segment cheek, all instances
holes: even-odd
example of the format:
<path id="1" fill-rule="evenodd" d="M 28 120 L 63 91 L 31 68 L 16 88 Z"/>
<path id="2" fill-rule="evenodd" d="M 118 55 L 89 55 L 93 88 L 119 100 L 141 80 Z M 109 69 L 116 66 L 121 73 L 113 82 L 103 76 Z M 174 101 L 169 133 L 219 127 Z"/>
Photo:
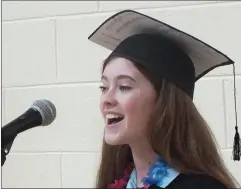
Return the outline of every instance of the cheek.
<path id="1" fill-rule="evenodd" d="M 128 99 L 126 99 L 123 103 L 123 108 L 125 112 L 125 114 L 130 115 L 135 114 L 139 108 L 139 97 L 135 95 L 131 95 L 133 96 L 129 96 Z"/>
<path id="2" fill-rule="evenodd" d="M 123 106 L 125 113 L 128 117 L 129 121 L 140 120 L 141 120 L 145 117 L 147 105 L 146 99 L 141 98 L 137 96 L 133 97 L 132 97 L 125 101 L 125 104 L 124 102 Z"/>
<path id="3" fill-rule="evenodd" d="M 152 96 L 145 94 L 140 95 L 140 92 L 138 95 L 134 95 L 124 101 L 123 106 L 124 111 L 128 118 L 129 124 L 131 121 L 131 124 L 136 124 L 141 125 L 143 122 L 144 126 L 147 122 L 149 118 L 154 105 L 154 102 Z"/>
<path id="4" fill-rule="evenodd" d="M 125 112 L 132 113 L 138 112 L 142 112 L 147 109 L 149 109 L 149 106 L 152 106 L 153 102 L 153 98 L 152 95 L 148 94 L 145 93 L 140 91 L 136 91 L 135 93 L 129 96 L 123 102 L 123 106 L 125 110 Z"/>

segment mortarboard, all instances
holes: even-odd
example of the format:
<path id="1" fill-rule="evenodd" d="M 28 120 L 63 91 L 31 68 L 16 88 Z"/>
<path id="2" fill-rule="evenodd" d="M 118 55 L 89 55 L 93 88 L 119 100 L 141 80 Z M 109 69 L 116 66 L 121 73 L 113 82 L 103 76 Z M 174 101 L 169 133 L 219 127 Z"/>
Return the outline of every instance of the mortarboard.
<path id="1" fill-rule="evenodd" d="M 122 57 L 141 65 L 154 74 L 157 74 L 165 78 L 175 85 L 192 98 L 194 92 L 195 82 L 212 70 L 218 67 L 233 64 L 234 84 L 235 117 L 236 118 L 235 133 L 233 151 L 233 160 L 240 160 L 241 151 L 240 148 L 240 137 L 238 131 L 236 102 L 235 71 L 234 61 L 221 52 L 202 41 L 194 37 L 167 24 L 143 14 L 132 10 L 124 10 L 115 14 L 102 23 L 87 39 L 112 51 L 109 57 L 115 56 Z"/>

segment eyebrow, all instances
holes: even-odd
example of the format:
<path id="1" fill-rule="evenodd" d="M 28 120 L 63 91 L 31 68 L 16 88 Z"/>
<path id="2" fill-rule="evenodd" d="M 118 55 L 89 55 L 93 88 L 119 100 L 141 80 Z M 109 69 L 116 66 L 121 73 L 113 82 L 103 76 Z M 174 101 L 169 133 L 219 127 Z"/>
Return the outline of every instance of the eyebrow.
<path id="1" fill-rule="evenodd" d="M 119 75 L 115 78 L 118 80 L 123 79 L 129 79 L 135 82 L 137 81 L 133 78 L 127 75 Z M 105 80 L 108 81 L 107 77 L 103 75 L 101 76 L 101 80 Z"/>

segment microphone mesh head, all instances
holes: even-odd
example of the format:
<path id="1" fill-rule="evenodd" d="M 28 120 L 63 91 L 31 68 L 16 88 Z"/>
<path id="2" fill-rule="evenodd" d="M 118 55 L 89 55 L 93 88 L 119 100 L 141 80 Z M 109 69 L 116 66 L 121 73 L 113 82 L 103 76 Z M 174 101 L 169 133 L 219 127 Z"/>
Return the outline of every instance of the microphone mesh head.
<path id="1" fill-rule="evenodd" d="M 50 101 L 46 100 L 38 100 L 33 103 L 32 108 L 36 109 L 41 115 L 42 117 L 42 123 L 41 125 L 45 126 L 51 124 L 54 120 L 56 117 L 56 109 L 55 107 Z"/>

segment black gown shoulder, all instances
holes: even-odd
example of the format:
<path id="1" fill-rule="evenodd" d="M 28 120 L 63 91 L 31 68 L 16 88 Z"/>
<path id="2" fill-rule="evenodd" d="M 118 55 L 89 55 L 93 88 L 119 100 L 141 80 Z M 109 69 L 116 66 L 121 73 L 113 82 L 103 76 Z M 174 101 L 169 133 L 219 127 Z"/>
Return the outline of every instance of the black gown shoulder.
<path id="1" fill-rule="evenodd" d="M 229 189 L 219 181 L 214 178 L 207 175 L 190 175 L 180 174 L 164 189 Z M 159 189 L 162 187 L 155 186 L 157 185 L 153 185 L 148 188 L 155 189 Z"/>

